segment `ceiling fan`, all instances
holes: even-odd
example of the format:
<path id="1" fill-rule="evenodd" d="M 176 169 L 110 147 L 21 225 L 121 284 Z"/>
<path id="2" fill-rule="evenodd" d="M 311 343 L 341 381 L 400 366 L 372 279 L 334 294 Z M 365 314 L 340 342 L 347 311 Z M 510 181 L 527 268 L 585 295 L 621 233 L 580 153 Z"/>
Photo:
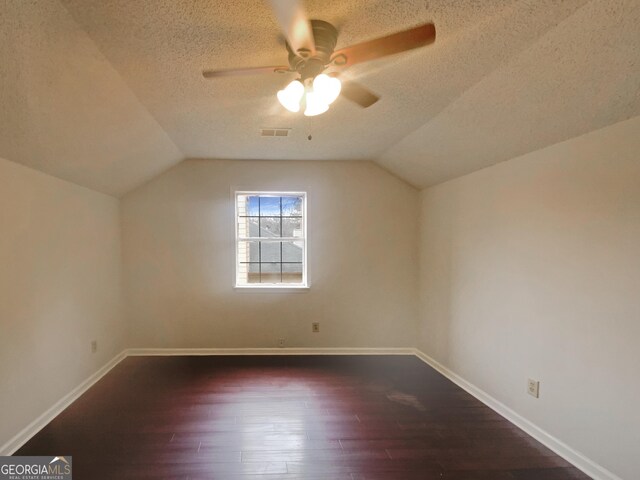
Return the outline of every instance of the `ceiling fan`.
<path id="1" fill-rule="evenodd" d="M 329 106 L 340 94 L 364 108 L 371 106 L 378 101 L 379 97 L 361 85 L 350 80 L 341 82 L 339 78 L 340 71 L 353 65 L 429 45 L 435 41 L 436 32 L 433 24 L 429 23 L 379 38 L 336 50 L 338 31 L 332 24 L 321 20 L 308 20 L 300 0 L 270 0 L 270 4 L 278 22 L 285 35 L 288 54 L 288 66 L 272 66 L 203 71 L 203 75 L 206 79 L 266 73 L 296 73 L 300 76 L 277 93 L 278 100 L 289 111 L 298 112 L 304 104 L 304 114 L 311 117 L 328 111 Z M 323 72 L 330 68 L 334 70 L 328 74 Z"/>

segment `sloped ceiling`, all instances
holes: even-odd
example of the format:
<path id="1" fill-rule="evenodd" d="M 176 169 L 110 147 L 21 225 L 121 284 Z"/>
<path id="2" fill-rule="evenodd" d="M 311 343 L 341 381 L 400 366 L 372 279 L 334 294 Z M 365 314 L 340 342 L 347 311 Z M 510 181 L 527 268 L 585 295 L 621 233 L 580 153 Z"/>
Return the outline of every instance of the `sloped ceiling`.
<path id="1" fill-rule="evenodd" d="M 429 186 L 606 126 L 640 114 L 640 1 L 601 1 L 591 1 L 567 18 L 557 17 L 558 23 L 534 42 L 485 75 L 454 99 L 442 110 L 380 156 L 380 163 L 418 186 Z M 527 21 L 527 9 L 519 10 L 513 14 L 519 24 Z"/>
<path id="2" fill-rule="evenodd" d="M 3 0 L 0 13 L 0 157 L 21 163 L 59 177 L 111 195 L 120 195 L 181 160 L 183 155 L 153 117 L 137 98 L 88 36 L 70 16 L 64 7 L 55 1 Z"/>
<path id="3" fill-rule="evenodd" d="M 640 3 L 636 0 L 462 0 L 458 1 L 312 0 L 304 2 L 310 17 L 330 21 L 340 29 L 338 47 L 401 30 L 426 21 L 434 21 L 439 34 L 434 46 L 352 68 L 346 73 L 382 96 L 381 101 L 364 111 L 341 97 L 324 116 L 309 118 L 282 110 L 274 94 L 292 78 L 277 74 L 207 81 L 200 76 L 203 69 L 282 64 L 287 57 L 268 3 L 252 0 L 86 0 L 34 1 L 8 0 L 7 21 L 0 28 L 0 78 L 2 82 L 0 121 L 0 156 L 118 196 L 185 157 L 244 159 L 373 159 L 416 186 L 430 185 L 640 114 Z M 289 138 L 260 138 L 261 127 L 292 127 Z"/>

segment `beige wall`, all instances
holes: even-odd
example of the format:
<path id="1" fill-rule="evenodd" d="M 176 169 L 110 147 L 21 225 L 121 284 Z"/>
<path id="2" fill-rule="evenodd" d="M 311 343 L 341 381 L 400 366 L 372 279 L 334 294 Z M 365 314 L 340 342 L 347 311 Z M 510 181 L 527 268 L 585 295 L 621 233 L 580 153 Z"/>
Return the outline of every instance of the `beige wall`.
<path id="1" fill-rule="evenodd" d="M 188 160 L 122 198 L 123 244 L 128 315 L 132 330 L 132 345 L 136 347 L 276 347 L 278 338 L 285 338 L 287 347 L 388 347 L 413 345 L 417 318 L 417 243 L 418 191 L 369 162 L 255 161 Z M 311 287 L 306 293 L 247 293 L 234 290 L 234 209 L 232 194 L 234 189 L 308 191 L 308 271 Z M 311 321 L 321 322 L 321 333 L 311 333 Z"/>
<path id="2" fill-rule="evenodd" d="M 640 382 L 640 121 L 638 117 L 425 190 L 421 194 L 421 262 L 420 349 L 570 446 L 625 479 L 637 478 L 640 471 Z M 527 377 L 541 380 L 539 400 L 526 393 Z"/>
<path id="3" fill-rule="evenodd" d="M 640 371 L 640 303 L 637 299 L 640 288 L 640 118 L 636 118 L 419 192 L 370 162 L 254 161 L 188 160 L 118 200 L 0 159 L 0 327 L 0 440 L 2 444 L 125 347 L 274 347 L 281 336 L 289 347 L 387 347 L 416 345 L 432 357 L 573 448 L 626 479 L 639 472 L 640 424 L 636 411 L 640 398 L 640 386 L 634 381 Z M 234 291 L 234 189 L 308 191 L 309 290 L 303 293 L 252 293 Z M 541 380 L 541 398 L 535 399 L 525 394 L 527 377 Z M 122 314 L 120 274 L 124 282 L 127 325 Z M 90 340 L 98 339 L 99 353 L 90 354 Z M 312 321 L 321 321 L 321 333 L 311 333 Z"/>
<path id="4" fill-rule="evenodd" d="M 123 349 L 125 332 L 121 293 L 121 262 L 118 200 L 15 164 L 0 158 L 0 446 L 6 442 Z M 91 354 L 90 342 L 95 338 L 98 342 L 98 353 Z"/>

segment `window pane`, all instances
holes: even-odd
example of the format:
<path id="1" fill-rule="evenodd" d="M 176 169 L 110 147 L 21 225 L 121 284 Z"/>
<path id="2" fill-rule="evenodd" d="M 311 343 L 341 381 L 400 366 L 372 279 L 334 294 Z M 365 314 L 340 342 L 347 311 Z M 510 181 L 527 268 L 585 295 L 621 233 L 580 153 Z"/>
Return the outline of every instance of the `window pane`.
<path id="1" fill-rule="evenodd" d="M 281 279 L 281 264 L 277 263 L 261 263 L 261 283 L 280 283 Z"/>
<path id="2" fill-rule="evenodd" d="M 302 216 L 302 197 L 294 197 L 286 196 L 282 198 L 282 216 Z"/>
<path id="3" fill-rule="evenodd" d="M 238 268 L 238 284 L 242 285 L 252 283 L 260 283 L 260 263 L 239 263 Z"/>
<path id="4" fill-rule="evenodd" d="M 282 242 L 282 262 L 303 262 L 303 242 Z"/>
<path id="5" fill-rule="evenodd" d="M 259 225 L 259 217 L 238 217 L 238 235 L 240 238 L 251 237 L 256 237 L 260 236 Z"/>
<path id="6" fill-rule="evenodd" d="M 237 254 L 238 254 L 238 263 L 253 262 L 259 262 L 260 260 L 259 241 L 239 241 Z"/>
<path id="7" fill-rule="evenodd" d="M 281 236 L 281 221 L 280 217 L 262 217 L 259 219 L 260 223 L 260 237 L 272 238 L 276 238 Z"/>
<path id="8" fill-rule="evenodd" d="M 280 216 L 280 197 L 271 197 L 261 196 L 260 199 L 260 216 Z"/>
<path id="9" fill-rule="evenodd" d="M 248 196 L 250 197 L 246 197 L 246 215 L 253 216 L 258 216 L 259 214 L 259 197 L 257 196 Z"/>
<path id="10" fill-rule="evenodd" d="M 282 266 L 282 283 L 302 283 L 302 263 L 283 263 Z"/>
<path id="11" fill-rule="evenodd" d="M 247 270 L 246 279 L 247 277 L 247 283 L 260 283 L 260 263 L 250 263 L 248 264 L 244 264 L 244 266 Z M 242 269 L 243 265 L 240 266 Z"/>
<path id="12" fill-rule="evenodd" d="M 282 218 L 282 237 L 302 237 L 302 218 Z"/>
<path id="13" fill-rule="evenodd" d="M 304 268 L 304 254 L 306 246 L 304 237 L 305 219 L 303 218 L 305 201 L 304 195 L 285 195 L 254 193 L 237 194 L 237 201 L 237 280 L 238 285 L 266 284 L 285 284 L 289 285 L 302 284 Z M 296 241 L 282 241 L 282 237 L 296 238 Z M 256 238 L 257 240 L 242 240 L 245 238 Z"/>
<path id="14" fill-rule="evenodd" d="M 281 262 L 281 242 L 261 242 L 261 262 Z"/>

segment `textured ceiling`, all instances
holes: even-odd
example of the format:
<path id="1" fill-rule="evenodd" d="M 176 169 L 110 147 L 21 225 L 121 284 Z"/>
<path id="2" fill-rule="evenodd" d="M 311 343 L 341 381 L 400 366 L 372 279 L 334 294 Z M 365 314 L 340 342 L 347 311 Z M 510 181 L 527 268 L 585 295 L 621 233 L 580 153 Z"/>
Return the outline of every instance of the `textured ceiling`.
<path id="1" fill-rule="evenodd" d="M 291 78 L 278 74 L 207 81 L 200 76 L 203 69 L 282 64 L 287 57 L 274 19 L 265 2 L 253 0 L 60 0 L 68 14 L 54 1 L 3 0 L 9 3 L 10 27 L 0 26 L 0 51 L 3 110 L 0 114 L 0 155 L 112 194 L 122 193 L 184 157 L 279 159 L 373 159 L 417 186 L 430 185 L 636 115 L 640 115 L 640 2 L 636 0 L 431 0 L 427 1 L 313 0 L 305 2 L 310 17 L 331 21 L 340 29 L 338 48 L 433 20 L 439 33 L 434 46 L 354 67 L 346 73 L 383 97 L 366 111 L 340 98 L 325 115 L 309 118 L 283 110 L 274 95 Z M 292 127 L 289 138 L 260 138 L 261 127 Z"/>
<path id="2" fill-rule="evenodd" d="M 86 30 L 187 157 L 290 159 L 370 159 L 422 123 L 435 93 L 424 89 L 424 66 L 431 62 L 435 50 L 426 49 L 353 69 L 348 73 L 383 96 L 383 101 L 365 111 L 340 97 L 327 114 L 312 119 L 288 112 L 277 103 L 275 93 L 295 77 L 277 74 L 210 80 L 202 79 L 202 69 L 286 64 L 286 52 L 274 17 L 266 1 L 246 0 L 206 0 L 189 2 L 149 0 L 62 0 L 71 13 Z M 304 2 L 309 16 L 333 22 L 339 29 L 338 48 L 376 36 L 387 34 L 434 19 L 443 43 L 459 29 L 472 27 L 479 19 L 499 15 L 509 1 L 495 0 L 467 2 L 381 1 L 312 0 Z M 286 139 L 265 139 L 258 136 L 261 127 L 292 127 L 292 135 Z"/>
<path id="3" fill-rule="evenodd" d="M 27 165 L 45 172 L 108 194 L 120 195 L 181 160 L 183 155 L 97 48 L 95 44 L 70 16 L 64 7 L 55 1 L 0 0 L 0 157 Z"/>
<path id="4" fill-rule="evenodd" d="M 567 18 L 557 17 L 558 24 L 530 45 L 511 56 L 509 60 L 478 80 L 433 117 L 424 119 L 424 124 L 386 151 L 379 159 L 381 164 L 418 186 L 432 185 L 635 116 L 640 115 L 640 1 L 602 1 L 591 1 Z M 528 11 L 524 9 L 513 16 L 525 23 Z"/>

